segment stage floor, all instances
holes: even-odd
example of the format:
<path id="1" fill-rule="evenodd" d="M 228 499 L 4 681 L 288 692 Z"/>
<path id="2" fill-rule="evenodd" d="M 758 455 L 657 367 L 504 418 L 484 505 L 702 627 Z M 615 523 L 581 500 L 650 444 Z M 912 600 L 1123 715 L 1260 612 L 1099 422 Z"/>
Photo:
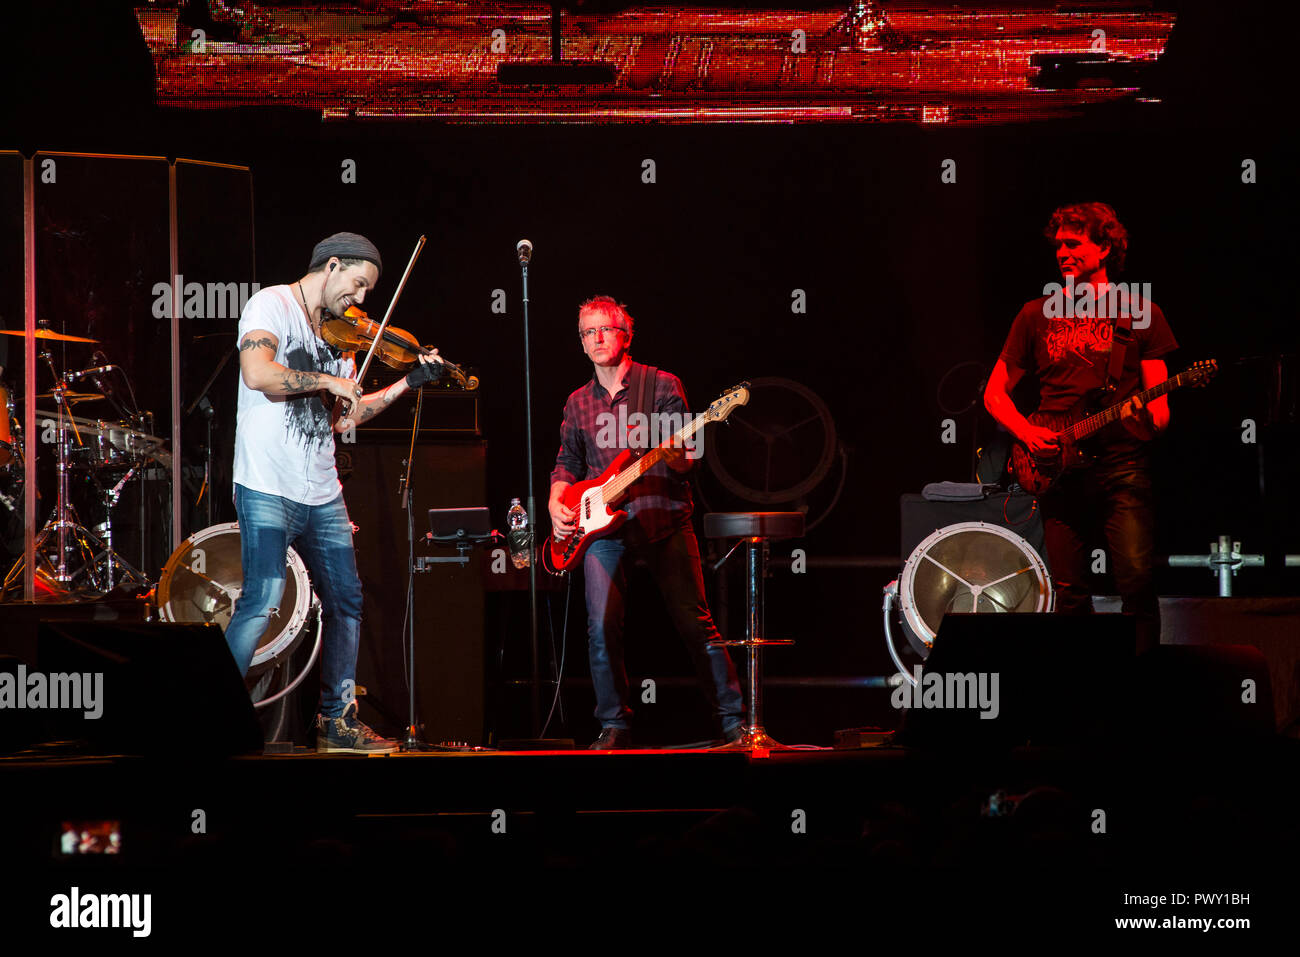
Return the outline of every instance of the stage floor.
<path id="1" fill-rule="evenodd" d="M 324 874 L 344 869 L 373 881 L 406 879 L 414 872 L 427 890 L 477 893 L 527 880 L 541 893 L 556 874 L 626 874 L 630 881 L 666 871 L 692 881 L 707 873 L 728 885 L 761 875 L 809 890 L 825 884 L 861 894 L 924 872 L 930 891 L 967 880 L 962 902 L 990 889 L 969 886 L 969 875 L 995 875 L 1026 902 L 1049 874 L 1061 876 L 1036 914 L 1101 932 L 1125 914 L 1151 914 L 1125 904 L 1123 893 L 1224 891 L 1252 895 L 1250 905 L 1197 908 L 1214 916 L 1260 915 L 1294 871 L 1300 835 L 1294 808 L 1300 805 L 1300 742 L 1281 737 L 1232 741 L 1114 741 L 1083 749 L 929 752 L 897 748 L 756 753 L 691 751 L 434 753 L 384 756 L 318 756 L 310 752 L 213 760 L 198 755 L 0 758 L 0 791 L 7 805 L 9 878 L 21 877 L 19 896 L 39 897 L 70 885 L 142 888 L 154 894 L 160 934 L 183 932 L 198 890 L 239 875 Z M 112 822 L 121 836 L 120 855 L 60 853 L 62 832 Z"/>

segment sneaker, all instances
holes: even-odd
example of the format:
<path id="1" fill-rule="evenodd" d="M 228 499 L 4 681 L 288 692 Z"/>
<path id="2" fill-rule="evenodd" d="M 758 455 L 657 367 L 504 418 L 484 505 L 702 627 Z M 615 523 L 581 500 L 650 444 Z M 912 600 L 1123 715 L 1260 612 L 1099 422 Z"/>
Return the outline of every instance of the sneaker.
<path id="1" fill-rule="evenodd" d="M 396 741 L 381 737 L 357 718 L 357 702 L 352 700 L 341 717 L 333 718 L 317 717 L 317 742 L 316 749 L 318 753 L 349 753 L 386 754 L 396 752 L 399 746 Z"/>
<path id="2" fill-rule="evenodd" d="M 746 729 L 744 721 L 725 731 L 723 735 L 723 743 L 728 744 L 734 744 L 741 740 Z"/>
<path id="3" fill-rule="evenodd" d="M 723 732 L 721 737 L 716 737 L 712 740 L 699 746 L 708 749 L 723 749 L 738 744 L 743 738 L 746 726 L 744 720 L 740 723 Z"/>
<path id="4" fill-rule="evenodd" d="M 598 738 L 589 746 L 589 750 L 633 749 L 632 737 L 630 729 L 605 727 Z"/>

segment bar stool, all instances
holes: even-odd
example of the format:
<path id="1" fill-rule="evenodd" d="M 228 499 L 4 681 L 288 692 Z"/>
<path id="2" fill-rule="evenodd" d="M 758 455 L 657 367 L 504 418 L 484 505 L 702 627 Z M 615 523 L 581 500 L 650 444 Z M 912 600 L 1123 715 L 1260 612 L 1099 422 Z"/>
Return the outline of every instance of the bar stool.
<path id="1" fill-rule="evenodd" d="M 747 547 L 747 607 L 748 620 L 745 640 L 715 640 L 712 645 L 746 648 L 750 698 L 747 721 L 739 738 L 717 750 L 749 750 L 781 748 L 781 744 L 767 734 L 762 723 L 762 699 L 760 649 L 765 646 L 794 644 L 793 640 L 767 639 L 764 632 L 764 587 L 770 541 L 801 537 L 805 530 L 805 518 L 802 512 L 728 512 L 705 514 L 704 519 L 704 535 L 711 539 L 739 539 L 723 559 L 724 563 L 741 543 Z"/>

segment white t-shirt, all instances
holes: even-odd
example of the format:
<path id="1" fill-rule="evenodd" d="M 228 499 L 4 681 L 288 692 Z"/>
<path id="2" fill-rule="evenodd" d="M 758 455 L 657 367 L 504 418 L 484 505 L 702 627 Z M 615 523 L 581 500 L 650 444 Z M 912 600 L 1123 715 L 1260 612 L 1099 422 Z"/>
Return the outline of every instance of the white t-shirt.
<path id="1" fill-rule="evenodd" d="M 330 416 L 334 396 L 315 393 L 270 396 L 248 387 L 239 375 L 234 482 L 255 491 L 276 495 L 307 505 L 320 505 L 333 500 L 342 491 L 335 464 L 335 448 Z M 238 342 L 250 331 L 267 330 L 279 340 L 274 361 L 292 370 L 322 372 L 346 378 L 354 376 L 353 353 L 341 353 L 315 335 L 296 296 L 297 286 L 277 285 L 261 289 L 247 301 L 239 322 Z"/>

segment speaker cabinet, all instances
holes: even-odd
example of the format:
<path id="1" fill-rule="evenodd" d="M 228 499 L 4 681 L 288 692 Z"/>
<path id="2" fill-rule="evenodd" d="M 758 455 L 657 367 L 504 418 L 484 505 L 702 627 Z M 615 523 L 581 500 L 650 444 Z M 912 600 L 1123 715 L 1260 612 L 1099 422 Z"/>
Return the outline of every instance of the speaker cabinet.
<path id="1" fill-rule="evenodd" d="M 901 496 L 901 557 L 905 561 L 918 544 L 937 529 L 964 522 L 983 522 L 1007 528 L 1026 540 L 1046 562 L 1042 517 L 1035 497 L 1024 492 L 995 491 L 986 498 L 969 502 L 928 501 L 919 494 L 911 493 Z"/>
<path id="2" fill-rule="evenodd" d="M 1100 748 L 1123 741 L 1159 742 L 1186 748 L 1210 739 L 1225 743 L 1272 735 L 1274 713 L 1267 661 L 1258 649 L 1243 645 L 1163 645 L 1135 657 L 1135 620 L 1132 616 L 1105 614 L 1070 616 L 1055 614 L 997 615 L 947 615 L 925 666 L 921 685 L 902 693 L 908 710 L 900 738 L 907 745 L 932 748 L 1009 747 L 1025 744 Z"/>
<path id="3" fill-rule="evenodd" d="M 360 698 L 361 718 L 386 735 L 403 734 L 408 718 L 406 603 L 408 576 L 408 519 L 398 494 L 409 444 L 409 433 L 370 435 L 359 429 L 356 444 L 337 443 L 339 472 L 350 517 L 354 524 L 358 567 L 365 595 L 357 680 L 368 692 Z M 415 678 L 417 712 L 427 741 L 457 740 L 480 744 L 484 726 L 484 590 L 482 557 L 472 552 L 469 565 L 436 564 L 414 576 Z M 416 557 L 453 557 L 455 551 L 424 544 L 428 509 L 486 505 L 486 442 L 477 439 L 432 441 L 422 439 L 416 444 L 411 475 Z"/>
<path id="4" fill-rule="evenodd" d="M 1196 645 L 1161 645 L 1142 655 L 1138 661 L 1136 686 L 1142 690 L 1135 698 L 1141 730 L 1149 736 L 1168 739 L 1240 741 L 1247 737 L 1265 737 L 1274 733 L 1274 706 L 1268 663 L 1260 649 L 1245 644 Z"/>

